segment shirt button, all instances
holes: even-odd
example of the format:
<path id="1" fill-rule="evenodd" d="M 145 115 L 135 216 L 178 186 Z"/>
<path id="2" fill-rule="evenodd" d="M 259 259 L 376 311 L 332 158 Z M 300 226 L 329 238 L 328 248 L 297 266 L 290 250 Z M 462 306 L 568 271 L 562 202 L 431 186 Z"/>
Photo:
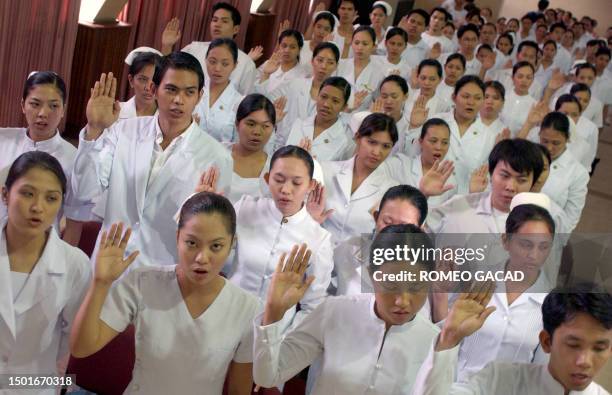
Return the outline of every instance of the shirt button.
<path id="1" fill-rule="evenodd" d="M 284 218 L 283 217 L 282 223 L 284 224 L 288 223 L 288 219 Z"/>
<path id="2" fill-rule="evenodd" d="M 330 140 L 326 139 L 324 141 L 326 144 L 330 142 L 328 141 Z"/>
<path id="3" fill-rule="evenodd" d="M 377 365 L 376 363 L 376 367 L 375 365 L 376 369 L 381 369 L 382 365 L 378 363 Z"/>

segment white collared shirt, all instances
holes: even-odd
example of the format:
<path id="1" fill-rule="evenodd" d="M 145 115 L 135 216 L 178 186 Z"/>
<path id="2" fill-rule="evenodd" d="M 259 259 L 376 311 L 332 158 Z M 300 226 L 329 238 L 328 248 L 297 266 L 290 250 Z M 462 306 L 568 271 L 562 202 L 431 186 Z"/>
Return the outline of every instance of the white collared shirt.
<path id="1" fill-rule="evenodd" d="M 269 194 L 267 185 L 264 179 L 264 176 L 269 170 L 271 155 L 267 154 L 266 161 L 258 177 L 248 178 L 243 178 L 234 171 L 232 173 L 232 178 L 229 192 L 226 196 L 233 204 L 239 201 L 243 195 L 249 195 L 254 197 L 265 196 Z M 225 143 L 224 145 L 228 150 L 231 156 L 233 143 Z"/>
<path id="2" fill-rule="evenodd" d="M 503 109 L 500 115 L 501 120 L 505 123 L 510 130 L 513 136 L 516 136 L 525 123 L 530 110 L 537 102 L 532 96 L 528 94 L 520 96 L 513 89 L 505 94 L 506 95 Z"/>
<path id="3" fill-rule="evenodd" d="M 583 139 L 588 145 L 588 156 L 592 162 L 596 155 L 597 151 L 599 136 L 599 131 L 596 125 L 590 120 L 583 116 L 580 116 L 576 125 L 576 131 L 577 135 Z M 591 162 L 587 168 L 590 169 Z"/>
<path id="4" fill-rule="evenodd" d="M 586 118 L 590 120 L 599 128 L 603 128 L 603 103 L 596 97 L 595 97 L 592 92 L 591 98 L 585 110 L 584 108 L 581 116 Z M 571 87 L 575 84 L 571 83 L 567 83 L 557 90 L 551 99 L 549 107 L 553 112 L 557 100 L 561 95 L 571 92 Z"/>
<path id="5" fill-rule="evenodd" d="M 514 91 L 514 84 L 512 78 L 512 68 L 508 69 L 503 69 L 491 70 L 487 72 L 487 78 L 492 80 L 496 80 L 501 83 L 504 87 L 506 91 L 506 96 L 508 96 L 509 93 Z M 534 79 L 528 91 L 529 95 L 535 99 L 540 100 L 544 92 L 544 88 L 537 79 Z M 506 103 L 507 102 L 509 97 L 506 97 Z"/>
<path id="6" fill-rule="evenodd" d="M 281 84 L 289 82 L 295 79 L 301 78 L 305 78 L 311 74 L 311 72 L 309 73 L 307 68 L 303 67 L 299 61 L 294 67 L 286 71 L 282 71 L 282 67 L 279 66 L 277 70 L 273 73 L 269 75 L 267 84 L 268 84 L 267 88 L 269 91 L 273 91 L 277 89 Z M 257 82 L 262 77 L 263 71 L 263 63 L 257 71 Z M 312 59 L 312 52 L 311 57 Z"/>
<path id="7" fill-rule="evenodd" d="M 400 58 L 400 63 L 396 64 L 391 63 L 386 56 L 382 55 L 374 55 L 373 57 L 381 66 L 381 71 L 385 77 L 396 73 L 394 72 L 399 71 L 399 76 L 403 77 L 408 83 L 411 77 L 412 69 L 407 60 L 403 58 Z"/>
<path id="8" fill-rule="evenodd" d="M 0 301 L 0 374 L 34 374 L 57 375 L 57 361 L 69 354 L 68 339 L 71 325 L 84 297 L 91 280 L 91 267 L 88 257 L 80 250 L 62 241 L 52 227 L 48 232 L 48 238 L 41 255 L 31 272 L 26 279 L 21 290 L 13 288 L 6 239 L 5 221 L 0 221 Z M 51 395 L 56 393 L 54 389 L 36 391 L 29 390 L 7 390 L 6 394 L 29 394 L 33 393 Z"/>
<path id="9" fill-rule="evenodd" d="M 420 315 L 404 325 L 391 326 L 387 331 L 384 323 L 374 312 L 374 294 L 331 297 L 321 304 L 292 331 L 281 337 L 282 329 L 278 323 L 261 327 L 261 315 L 255 318 L 254 381 L 259 385 L 270 387 L 280 384 L 292 377 L 322 355 L 322 369 L 314 384 L 312 394 L 353 394 L 394 395 L 409 394 L 420 367 L 432 348 L 432 344 L 440 330 Z"/>
<path id="10" fill-rule="evenodd" d="M 354 97 L 357 92 L 365 91 L 369 93 L 362 103 L 358 110 L 364 110 L 368 109 L 373 99 L 373 95 L 378 89 L 382 80 L 387 76 L 381 71 L 384 66 L 375 56 L 371 56 L 368 64 L 361 72 L 357 78 L 355 76 L 355 61 L 353 58 L 345 59 L 341 59 L 337 67 L 336 75 L 344 78 L 351 84 L 351 96 L 348 103 L 349 107 L 353 107 Z"/>
<path id="11" fill-rule="evenodd" d="M 421 61 L 425 59 L 430 49 L 429 45 L 421 38 L 416 44 L 407 43 L 407 47 L 402 54 L 402 59 L 406 60 L 408 65 L 412 68 L 417 68 Z"/>
<path id="12" fill-rule="evenodd" d="M 107 297 L 99 318 L 117 332 L 123 332 L 130 323 L 135 325 L 135 361 L 131 382 L 126 390 L 127 394 L 167 394 L 179 392 L 190 393 L 201 393 L 203 388 L 212 393 L 221 394 L 227 371 L 231 362 L 242 363 L 252 363 L 252 351 L 253 333 L 252 320 L 261 309 L 258 299 L 225 280 L 223 287 L 214 300 L 199 317 L 193 318 L 186 305 L 178 283 L 174 265 L 142 268 L 131 272 L 117 283 Z M 197 366 L 197 369 L 185 369 L 186 366 Z"/>
<path id="13" fill-rule="evenodd" d="M 430 35 L 428 31 L 424 31 L 421 36 L 422 39 L 431 49 L 435 43 L 440 43 L 441 47 L 441 53 L 450 53 L 455 52 L 456 48 L 455 44 L 443 34 L 436 36 Z"/>
<path id="14" fill-rule="evenodd" d="M 239 105 L 243 98 L 243 96 L 230 82 L 212 106 L 210 106 L 210 86 L 206 86 L 202 96 L 194 111 L 200 118 L 199 127 L 220 142 L 235 142 L 238 138 L 236 130 L 236 112 Z"/>
<path id="15" fill-rule="evenodd" d="M 309 138 L 312 142 L 311 154 L 319 161 L 324 161 L 345 160 L 349 158 L 354 154 L 355 146 L 350 130 L 340 117 L 336 122 L 330 127 L 322 132 L 313 140 L 316 114 L 305 119 L 298 119 L 293 125 L 286 142 L 286 145 L 298 145 L 303 138 Z"/>
<path id="16" fill-rule="evenodd" d="M 155 180 L 160 171 L 167 161 L 173 154 L 193 132 L 195 127 L 195 122 L 192 122 L 188 128 L 182 133 L 174 138 L 168 146 L 164 149 L 161 147 L 164 137 L 158 122 L 156 124 L 156 134 L 151 161 L 151 168 L 147 184 L 147 189 Z"/>

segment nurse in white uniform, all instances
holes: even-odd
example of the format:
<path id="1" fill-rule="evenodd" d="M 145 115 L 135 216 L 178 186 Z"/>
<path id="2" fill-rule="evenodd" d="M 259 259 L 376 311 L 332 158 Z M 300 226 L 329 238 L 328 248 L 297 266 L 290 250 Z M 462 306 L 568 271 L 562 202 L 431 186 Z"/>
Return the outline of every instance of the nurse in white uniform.
<path id="1" fill-rule="evenodd" d="M 534 67 L 526 61 L 522 61 L 515 64 L 512 71 L 512 78 L 514 89 L 510 91 L 506 94 L 504 107 L 501 116 L 502 121 L 507 125 L 513 135 L 515 137 L 524 124 L 531 107 L 535 105 L 537 101 L 529 93 L 529 89 L 533 83 L 534 73 Z"/>
<path id="2" fill-rule="evenodd" d="M 10 168 L 2 189 L 2 203 L 8 207 L 8 215 L 0 221 L 0 320 L 0 374 L 7 375 L 33 374 L 52 375 L 62 374 L 68 360 L 68 333 L 91 278 L 91 270 L 87 256 L 80 250 L 69 245 L 60 239 L 53 226 L 65 196 L 67 180 L 57 159 L 47 153 L 32 151 L 20 155 Z M 27 394 L 54 395 L 58 389 L 21 390 L 4 387 L 6 391 L 0 390 L 2 394 Z"/>
<path id="3" fill-rule="evenodd" d="M 375 1 L 370 12 L 369 17 L 371 23 L 370 25 L 376 34 L 376 49 L 375 53 L 378 55 L 386 55 L 386 47 L 385 43 L 386 39 L 386 34 L 391 27 L 387 26 L 388 17 L 392 14 L 393 10 L 390 4 L 384 1 Z"/>
<path id="4" fill-rule="evenodd" d="M 379 95 L 375 102 L 371 108 L 372 112 L 380 112 L 388 115 L 395 121 L 398 134 L 398 141 L 393 148 L 392 153 L 403 152 L 410 147 L 411 141 L 408 134 L 409 130 L 409 114 L 405 110 L 405 104 L 409 96 L 409 88 L 407 82 L 403 77 L 396 75 L 389 75 L 381 83 L 379 91 Z"/>
<path id="5" fill-rule="evenodd" d="M 286 145 L 306 145 L 310 147 L 309 152 L 319 161 L 346 160 L 353 155 L 355 146 L 351 131 L 340 116 L 340 112 L 345 109 L 351 92 L 351 85 L 343 77 L 330 77 L 322 83 L 317 100 L 317 114 L 304 119 L 300 119 L 295 122 L 287 140 Z"/>
<path id="6" fill-rule="evenodd" d="M 269 169 L 271 155 L 265 151 L 265 147 L 273 134 L 276 123 L 276 112 L 274 106 L 265 96 L 258 94 L 252 94 L 245 97 L 238 107 L 236 114 L 236 121 L 238 137 L 238 141 L 232 144 L 227 144 L 233 160 L 233 170 L 230 190 L 227 196 L 232 203 L 236 203 L 244 195 L 249 195 L 255 197 L 265 195 L 267 191 L 264 176 Z"/>
<path id="7" fill-rule="evenodd" d="M 128 75 L 128 81 L 130 86 L 134 91 L 134 95 L 126 102 L 121 102 L 121 111 L 119 115 L 119 120 L 134 118 L 140 116 L 151 116 L 155 114 L 157 110 L 157 105 L 154 98 L 152 90 L 153 84 L 153 76 L 156 64 L 163 55 L 158 51 L 152 48 L 144 47 L 139 47 L 129 53 L 124 62 L 129 66 Z"/>
<path id="8" fill-rule="evenodd" d="M 435 96 L 447 106 L 449 112 L 453 105 L 453 96 L 456 83 L 465 73 L 466 62 L 464 56 L 458 53 L 453 53 L 447 57 L 444 67 L 444 79 L 437 87 Z"/>
<path id="9" fill-rule="evenodd" d="M 313 19 L 311 39 L 304 41 L 304 44 L 300 51 L 299 60 L 301 66 L 305 71 L 308 76 L 312 76 L 312 64 L 313 52 L 319 44 L 326 41 L 327 39 L 333 32 L 338 23 L 336 18 L 330 11 L 322 11 L 315 14 Z"/>
<path id="10" fill-rule="evenodd" d="M 442 66 L 436 59 L 425 59 L 419 65 L 417 69 L 417 78 L 419 89 L 413 90 L 405 106 L 405 112 L 410 118 L 418 100 L 421 107 L 424 105 L 429 115 L 447 112 L 452 109 L 449 103 L 451 96 L 443 100 L 437 93 L 438 86 L 440 85 L 442 76 Z M 413 133 L 409 138 L 413 139 L 418 137 L 418 133 Z"/>
<path id="11" fill-rule="evenodd" d="M 202 97 L 195 109 L 194 113 L 199 119 L 199 127 L 220 142 L 235 142 L 237 138 L 235 127 L 236 110 L 243 97 L 231 82 L 230 78 L 238 60 L 238 48 L 233 40 L 220 38 L 212 41 L 209 46 L 206 56 L 206 64 L 209 84 L 204 87 Z"/>
<path id="12" fill-rule="evenodd" d="M 485 83 L 485 93 L 483 105 L 479 115 L 482 123 L 488 130 L 487 134 L 508 138 L 510 137 L 509 130 L 505 133 L 506 125 L 500 120 L 500 114 L 503 108 L 505 100 L 505 89 L 503 85 L 497 81 L 489 81 Z M 500 135 L 503 131 L 507 136 Z"/>
<path id="13" fill-rule="evenodd" d="M 131 382 L 126 390 L 127 394 L 144 393 L 148 394 L 199 393 L 204 387 L 208 393 L 221 395 L 227 377 L 229 393 L 245 395 L 251 393 L 253 319 L 260 309 L 257 299 L 234 285 L 219 274 L 235 240 L 236 216 L 230 201 L 214 193 L 202 192 L 189 198 L 181 208 L 176 239 L 179 259 L 176 264 L 164 266 L 152 266 L 132 271 L 121 279 L 121 275 L 134 260 L 138 251 L 125 256 L 130 234 L 129 227 L 124 234 L 122 224 L 113 224 L 108 232 L 104 231 L 96 258 L 95 277 L 81 306 L 71 334 L 71 353 L 78 358 L 87 357 L 101 349 L 132 323 L 135 328 L 135 362 Z"/>
<path id="14" fill-rule="evenodd" d="M 289 29 L 281 32 L 278 38 L 277 50 L 274 53 L 258 70 L 258 83 L 262 83 L 267 80 L 267 90 L 272 91 L 276 89 L 282 84 L 296 79 L 305 77 L 310 74 L 302 66 L 300 62 L 300 52 L 304 45 L 302 34 L 296 30 Z"/>
<path id="15" fill-rule="evenodd" d="M 555 111 L 559 111 L 568 117 L 570 124 L 570 138 L 567 147 L 577 161 L 586 169 L 590 172 L 592 163 L 595 158 L 597 144 L 593 147 L 591 146 L 592 142 L 598 140 L 598 132 L 596 127 L 592 129 L 586 128 L 579 132 L 576 122 L 583 117 L 580 116 L 581 110 L 581 106 L 577 98 L 568 94 L 560 96 L 555 105 Z M 586 118 L 585 121 L 590 122 Z M 592 127 L 595 125 L 591 123 Z"/>
<path id="16" fill-rule="evenodd" d="M 397 74 L 407 80 L 411 78 L 412 69 L 407 61 L 402 56 L 407 46 L 407 41 L 408 37 L 406 32 L 401 28 L 393 27 L 388 30 L 384 41 L 385 51 L 386 55 L 375 55 L 374 58 L 380 62 L 383 68 L 381 71 L 386 75 Z"/>
<path id="17" fill-rule="evenodd" d="M 552 157 L 549 176 L 541 191 L 546 194 L 560 206 L 566 214 L 570 228 L 574 229 L 578 222 L 585 204 L 589 176 L 587 171 L 574 157 L 567 147 L 569 136 L 569 121 L 566 115 L 558 112 L 548 113 L 542 122 L 539 134 L 541 144 L 547 147 Z"/>

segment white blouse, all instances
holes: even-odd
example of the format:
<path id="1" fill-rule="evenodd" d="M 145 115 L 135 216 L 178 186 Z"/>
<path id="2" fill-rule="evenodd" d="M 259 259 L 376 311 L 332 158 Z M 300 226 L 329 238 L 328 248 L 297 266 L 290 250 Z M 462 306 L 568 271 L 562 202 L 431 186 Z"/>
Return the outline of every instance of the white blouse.
<path id="1" fill-rule="evenodd" d="M 125 393 L 138 394 L 202 393 L 202 387 L 214 394 L 221 394 L 227 371 L 232 361 L 239 363 L 251 363 L 253 334 L 252 321 L 261 308 L 256 298 L 227 281 L 215 299 L 199 317 L 193 318 L 187 308 L 177 280 L 175 265 L 164 266 L 151 266 L 131 271 L 112 288 L 104 304 L 100 317 L 106 324 L 118 332 L 122 332 L 130 323 L 135 325 L 135 362 L 131 381 Z M 186 370 L 186 366 L 199 367 Z"/>
<path id="2" fill-rule="evenodd" d="M 300 139 L 307 138 L 312 141 L 312 146 L 311 153 L 318 161 L 342 160 L 346 160 L 354 154 L 355 144 L 352 138 L 350 130 L 340 117 L 336 122 L 330 127 L 321 133 L 313 141 L 314 125 L 316 114 L 305 119 L 299 119 L 294 123 L 285 145 L 299 145 Z"/>
<path id="3" fill-rule="evenodd" d="M 355 93 L 363 91 L 369 92 L 367 96 L 363 101 L 358 110 L 367 110 L 373 100 L 373 95 L 379 87 L 381 82 L 385 78 L 386 74 L 380 72 L 384 67 L 378 59 L 372 56 L 368 64 L 361 72 L 358 77 L 355 77 L 355 70 L 354 59 L 341 59 L 337 69 L 336 74 L 346 79 L 351 85 L 351 97 L 349 100 L 349 107 L 353 107 Z"/>
<path id="4" fill-rule="evenodd" d="M 530 110 L 537 102 L 530 94 L 520 96 L 513 90 L 506 92 L 504 106 L 500 116 L 501 120 L 508 126 L 513 136 L 516 136 L 526 121 Z"/>
<path id="5" fill-rule="evenodd" d="M 402 54 L 402 59 L 406 60 L 408 65 L 412 68 L 418 67 L 421 61 L 425 59 L 430 49 L 429 45 L 422 39 L 415 44 L 408 43 L 406 48 Z"/>
<path id="6" fill-rule="evenodd" d="M 403 58 L 400 58 L 400 62 L 398 64 L 394 64 L 389 61 L 386 56 L 380 55 L 376 55 L 372 57 L 375 58 L 377 62 L 379 62 L 381 66 L 381 71 L 385 77 L 396 73 L 394 72 L 399 71 L 399 76 L 405 79 L 408 84 L 411 78 L 412 68 L 409 64 L 408 61 Z"/>
<path id="7" fill-rule="evenodd" d="M 203 94 L 194 111 L 200 118 L 199 127 L 220 142 L 235 142 L 238 138 L 235 125 L 236 121 L 236 111 L 243 97 L 234 86 L 230 82 L 212 106 L 209 105 L 210 97 L 210 86 L 206 86 L 203 90 Z"/>
<path id="8" fill-rule="evenodd" d="M 281 84 L 300 78 L 305 78 L 311 74 L 312 70 L 310 68 L 310 73 L 308 72 L 308 68 L 303 67 L 299 61 L 298 64 L 292 68 L 284 72 L 280 66 L 274 73 L 268 76 L 267 88 L 269 91 L 273 91 L 278 88 Z M 258 76 L 257 80 L 261 79 L 263 72 L 263 63 L 257 71 Z M 312 59 L 312 52 L 311 57 Z"/>
<path id="9" fill-rule="evenodd" d="M 266 161 L 258 177 L 250 178 L 243 178 L 234 171 L 232 171 L 232 176 L 229 193 L 225 196 L 234 204 L 239 201 L 243 195 L 249 195 L 255 197 L 262 196 L 266 196 L 269 194 L 267 185 L 264 179 L 264 176 L 269 170 L 271 155 L 267 155 Z M 232 144 L 230 143 L 223 144 L 229 151 L 231 156 Z"/>

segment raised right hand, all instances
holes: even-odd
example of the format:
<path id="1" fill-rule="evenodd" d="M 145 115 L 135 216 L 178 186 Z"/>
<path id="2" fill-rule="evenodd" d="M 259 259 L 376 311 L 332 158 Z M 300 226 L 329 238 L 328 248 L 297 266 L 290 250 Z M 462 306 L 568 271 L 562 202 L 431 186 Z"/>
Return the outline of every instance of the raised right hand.
<path id="1" fill-rule="evenodd" d="M 112 72 L 107 75 L 105 73 L 101 74 L 100 80 L 96 82 L 94 86 L 91 90 L 91 96 L 87 104 L 86 110 L 86 114 L 88 122 L 87 127 L 87 139 L 94 140 L 98 138 L 103 131 L 117 121 L 121 109 L 119 103 L 115 99 L 117 85 L 117 81 Z"/>
<path id="2" fill-rule="evenodd" d="M 134 251 L 124 260 L 125 251 L 131 234 L 131 229 L 127 228 L 124 234 L 122 223 L 113 223 L 109 231 L 103 231 L 96 258 L 95 271 L 95 282 L 107 285 L 111 284 L 122 275 L 127 268 L 135 259 L 138 255 L 140 251 Z"/>
<path id="3" fill-rule="evenodd" d="M 171 48 L 177 43 L 181 36 L 180 25 L 179 19 L 177 17 L 173 17 L 168 23 L 164 29 L 162 33 L 162 47 L 166 47 Z"/>
<path id="4" fill-rule="evenodd" d="M 429 111 L 426 107 L 426 103 L 427 99 L 424 96 L 420 95 L 416 100 L 411 112 L 410 119 L 410 127 L 411 129 L 420 127 L 424 124 L 427 119 Z"/>

